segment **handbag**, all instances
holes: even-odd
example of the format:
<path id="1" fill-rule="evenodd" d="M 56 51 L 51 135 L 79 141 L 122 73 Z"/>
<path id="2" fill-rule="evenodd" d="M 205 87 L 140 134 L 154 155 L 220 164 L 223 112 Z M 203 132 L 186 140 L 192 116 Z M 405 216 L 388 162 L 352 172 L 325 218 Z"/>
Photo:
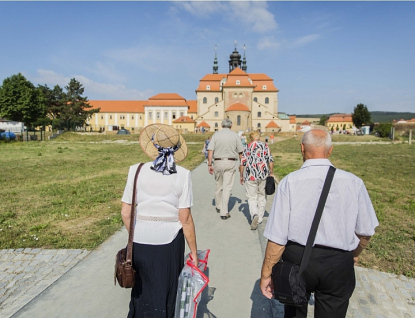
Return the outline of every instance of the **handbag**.
<path id="1" fill-rule="evenodd" d="M 132 265 L 132 252 L 134 231 L 135 213 L 136 189 L 136 184 L 138 176 L 143 164 L 141 163 L 138 167 L 135 175 L 133 189 L 133 194 L 131 208 L 130 227 L 129 231 L 129 235 L 127 247 L 122 249 L 118 251 L 116 255 L 114 277 L 114 285 L 116 285 L 117 280 L 120 287 L 126 288 L 130 288 L 134 287 L 135 282 L 135 278 L 136 272 Z"/>
<path id="2" fill-rule="evenodd" d="M 270 195 L 274 194 L 276 188 L 275 185 L 275 180 L 273 176 L 268 176 L 266 179 L 265 189 L 265 193 L 268 195 Z"/>
<path id="3" fill-rule="evenodd" d="M 307 267 L 311 253 L 312 247 L 327 198 L 334 175 L 336 169 L 332 166 L 330 166 L 325 181 L 308 237 L 301 261 L 300 266 L 290 262 L 281 260 L 273 266 L 272 273 L 272 279 L 274 287 L 274 298 L 287 305 L 296 306 L 302 306 L 308 303 L 308 300 L 305 281 L 302 274 Z"/>

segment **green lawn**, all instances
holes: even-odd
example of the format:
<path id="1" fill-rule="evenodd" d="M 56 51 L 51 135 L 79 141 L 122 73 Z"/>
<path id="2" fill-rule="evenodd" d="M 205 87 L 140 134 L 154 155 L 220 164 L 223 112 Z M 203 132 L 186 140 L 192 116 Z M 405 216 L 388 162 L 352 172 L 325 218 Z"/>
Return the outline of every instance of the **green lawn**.
<path id="1" fill-rule="evenodd" d="M 360 265 L 398 274 L 402 274 L 411 277 L 415 276 L 415 156 L 415 145 L 399 144 L 370 145 L 364 144 L 340 145 L 334 145 L 333 153 L 330 159 L 336 167 L 353 173 L 363 179 L 368 190 L 380 224 L 372 238 L 369 248 L 360 256 Z M 302 159 L 300 151 L 300 137 L 271 145 L 271 149 L 275 159 L 275 165 L 274 172 L 281 178 L 300 167 L 302 163 Z M 377 137 L 372 137 L 373 141 L 378 141 Z M 351 139 L 357 138 L 350 135 Z"/>

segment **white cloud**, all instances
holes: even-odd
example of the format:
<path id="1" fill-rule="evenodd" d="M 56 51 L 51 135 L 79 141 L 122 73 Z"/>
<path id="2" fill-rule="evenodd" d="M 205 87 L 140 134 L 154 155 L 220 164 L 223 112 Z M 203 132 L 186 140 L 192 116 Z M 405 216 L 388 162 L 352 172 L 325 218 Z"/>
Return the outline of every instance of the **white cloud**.
<path id="1" fill-rule="evenodd" d="M 263 37 L 258 41 L 258 45 L 257 46 L 259 50 L 274 49 L 278 49 L 281 47 L 281 43 L 276 40 L 272 37 Z"/>
<path id="2" fill-rule="evenodd" d="M 63 88 L 68 85 L 71 78 L 74 78 L 82 84 L 85 89 L 85 94 L 89 99 L 126 100 L 141 100 L 146 99 L 154 93 L 150 90 L 142 91 L 128 88 L 120 84 L 110 84 L 97 82 L 83 75 L 76 75 L 66 76 L 57 73 L 51 70 L 37 69 L 37 76 L 32 77 L 30 80 L 39 84 L 46 84 L 50 87 L 57 85 L 61 86 Z"/>
<path id="3" fill-rule="evenodd" d="M 304 46 L 319 39 L 321 35 L 317 34 L 309 34 L 311 35 L 304 36 L 295 40 L 288 45 L 291 48 L 296 48 Z"/>
<path id="4" fill-rule="evenodd" d="M 263 1 L 231 1 L 227 2 L 207 1 L 180 2 L 174 2 L 174 10 L 177 11 L 183 10 L 196 17 L 203 18 L 216 18 L 220 17 L 238 23 L 238 25 L 242 25 L 256 33 L 265 33 L 277 29 L 278 26 L 272 13 L 268 10 L 267 3 Z"/>

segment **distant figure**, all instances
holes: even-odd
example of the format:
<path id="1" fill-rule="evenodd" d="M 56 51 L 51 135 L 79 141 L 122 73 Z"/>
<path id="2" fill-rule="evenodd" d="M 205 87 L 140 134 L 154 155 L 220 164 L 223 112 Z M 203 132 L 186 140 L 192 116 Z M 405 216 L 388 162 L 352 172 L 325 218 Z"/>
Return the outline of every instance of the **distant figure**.
<path id="1" fill-rule="evenodd" d="M 196 266 L 198 262 L 195 230 L 190 208 L 193 204 L 191 171 L 179 166 L 175 163 L 184 160 L 187 155 L 187 146 L 182 136 L 172 127 L 161 124 L 147 125 L 140 135 L 140 145 L 145 153 L 153 160 L 143 164 L 136 183 L 136 192 L 135 223 L 133 241 L 133 266 L 136 271 L 135 284 L 131 291 L 128 318 L 155 317 L 173 318 L 175 313 L 175 305 L 178 286 L 178 279 L 184 264 L 185 238 Z M 122 199 L 121 215 L 125 226 L 129 231 L 131 214 L 134 179 L 139 164 L 135 164 L 129 168 L 127 181 Z"/>
<path id="2" fill-rule="evenodd" d="M 267 144 L 269 139 L 268 136 L 265 136 L 265 141 Z"/>
<path id="3" fill-rule="evenodd" d="M 271 144 L 275 143 L 274 142 L 274 135 L 275 134 L 271 133 L 270 138 Z"/>
<path id="4" fill-rule="evenodd" d="M 208 146 L 212 137 L 210 135 L 209 137 L 206 141 L 205 139 L 203 151 L 205 156 L 205 162 L 207 162 L 208 154 Z"/>
<path id="5" fill-rule="evenodd" d="M 354 267 L 361 252 L 365 248 L 379 223 L 366 188 L 362 180 L 349 172 L 337 169 L 335 173 L 318 228 L 308 265 L 303 274 L 305 280 L 308 297 L 314 291 L 315 305 L 315 317 L 329 317 L 342 318 L 346 316 L 349 300 L 355 288 L 355 276 Z M 308 131 L 302 136 L 301 151 L 304 163 L 300 169 L 289 174 L 279 182 L 264 234 L 268 241 L 261 273 L 260 288 L 264 296 L 271 298 L 271 274 L 273 265 L 282 259 L 299 265 L 302 257 L 310 229 L 328 170 L 332 163 L 328 160 L 333 150 L 330 134 L 322 130 L 314 129 Z M 307 304 L 300 307 L 284 305 L 285 317 L 307 317 Z"/>
<path id="6" fill-rule="evenodd" d="M 251 217 L 251 229 L 256 231 L 258 224 L 262 223 L 265 210 L 266 200 L 265 185 L 267 176 L 273 176 L 273 171 L 274 161 L 269 148 L 267 144 L 260 141 L 259 142 L 260 136 L 258 132 L 253 132 L 249 135 L 251 141 L 244 150 L 242 156 L 240 168 L 240 183 L 243 184 L 245 183 L 246 195 L 248 199 L 249 210 Z"/>
<path id="7" fill-rule="evenodd" d="M 234 182 L 235 173 L 238 168 L 243 148 L 240 138 L 237 133 L 231 131 L 232 123 L 230 119 L 227 118 L 222 121 L 222 130 L 217 132 L 213 135 L 208 147 L 208 165 L 209 173 L 214 175 L 216 183 L 215 197 L 216 211 L 220 214 L 222 221 L 227 219 L 231 216 L 228 212 L 228 204 L 232 187 Z M 212 166 L 212 159 L 214 162 L 214 166 Z"/>
<path id="8" fill-rule="evenodd" d="M 241 136 L 241 141 L 244 148 L 245 148 L 247 144 L 246 141 L 246 137 L 243 133 Z"/>

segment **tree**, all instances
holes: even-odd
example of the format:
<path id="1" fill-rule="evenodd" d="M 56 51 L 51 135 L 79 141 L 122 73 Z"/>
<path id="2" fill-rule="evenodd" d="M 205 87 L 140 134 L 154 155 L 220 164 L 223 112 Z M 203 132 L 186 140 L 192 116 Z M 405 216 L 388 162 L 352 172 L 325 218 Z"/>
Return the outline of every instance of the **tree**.
<path id="1" fill-rule="evenodd" d="M 46 124 L 52 124 L 52 126 L 60 126 L 63 124 L 60 119 L 65 103 L 65 94 L 62 89 L 59 85 L 55 85 L 54 89 L 50 89 L 46 84 L 44 85 L 38 85 L 38 88 L 41 92 L 45 106 L 47 114 L 47 120 L 44 121 L 49 123 Z"/>
<path id="2" fill-rule="evenodd" d="M 91 109 L 92 107 L 88 102 L 87 97 L 82 97 L 84 90 L 83 85 L 74 78 L 73 78 L 65 88 L 66 92 L 62 101 L 63 103 L 62 110 L 59 114 L 59 118 L 65 125 L 68 129 L 83 126 L 86 124 L 87 119 L 91 118 L 93 114 L 99 112 L 100 109 Z"/>
<path id="3" fill-rule="evenodd" d="M 320 119 L 319 124 L 320 125 L 324 126 L 329 117 L 326 115 L 322 115 Z"/>
<path id="4" fill-rule="evenodd" d="M 381 137 L 388 137 L 391 132 L 392 124 L 390 123 L 382 123 L 380 124 L 373 129 L 378 132 L 380 138 Z"/>
<path id="5" fill-rule="evenodd" d="M 34 85 L 29 81 L 20 73 L 7 78 L 3 82 L 3 84 L 0 88 L 0 116 L 11 120 L 25 123 L 28 126 L 33 126 L 39 118 L 45 117 L 45 109 L 40 91 L 36 89 Z"/>
<path id="6" fill-rule="evenodd" d="M 361 128 L 364 124 L 370 124 L 371 122 L 371 116 L 369 111 L 368 110 L 366 105 L 360 103 L 354 108 L 354 112 L 352 115 L 352 119 L 354 124 L 357 128 Z"/>

